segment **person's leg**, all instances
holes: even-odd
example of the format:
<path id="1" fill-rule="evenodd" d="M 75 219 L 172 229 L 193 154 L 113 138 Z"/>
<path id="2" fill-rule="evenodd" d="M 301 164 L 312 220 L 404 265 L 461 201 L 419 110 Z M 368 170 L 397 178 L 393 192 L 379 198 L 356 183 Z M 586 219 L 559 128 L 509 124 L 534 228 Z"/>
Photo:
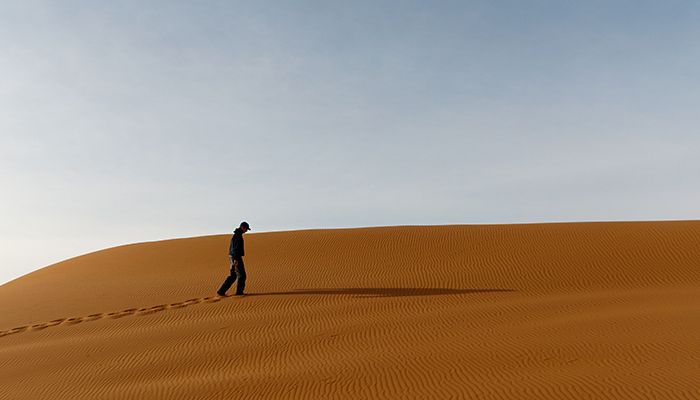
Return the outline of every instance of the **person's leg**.
<path id="1" fill-rule="evenodd" d="M 225 295 L 226 291 L 230 288 L 237 278 L 237 275 L 234 261 L 232 257 L 230 257 L 230 273 L 221 286 L 217 293 L 218 294 L 222 296 Z"/>
<path id="2" fill-rule="evenodd" d="M 239 295 L 243 294 L 244 292 L 246 282 L 246 278 L 247 278 L 245 269 L 244 264 L 242 260 L 237 260 L 236 265 L 236 270 L 238 281 L 237 289 L 236 294 Z"/>

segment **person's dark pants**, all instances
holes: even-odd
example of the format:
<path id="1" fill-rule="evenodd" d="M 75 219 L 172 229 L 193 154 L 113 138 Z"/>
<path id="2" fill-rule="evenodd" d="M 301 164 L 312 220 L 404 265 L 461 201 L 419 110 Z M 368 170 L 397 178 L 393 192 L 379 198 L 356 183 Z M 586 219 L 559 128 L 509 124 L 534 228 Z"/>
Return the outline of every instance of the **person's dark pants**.
<path id="1" fill-rule="evenodd" d="M 243 294 L 244 292 L 246 280 L 246 274 L 244 264 L 242 258 L 234 259 L 230 256 L 230 274 L 225 280 L 221 286 L 217 293 L 221 295 L 225 294 L 227 290 L 231 287 L 236 280 L 238 280 L 236 294 L 239 295 Z"/>

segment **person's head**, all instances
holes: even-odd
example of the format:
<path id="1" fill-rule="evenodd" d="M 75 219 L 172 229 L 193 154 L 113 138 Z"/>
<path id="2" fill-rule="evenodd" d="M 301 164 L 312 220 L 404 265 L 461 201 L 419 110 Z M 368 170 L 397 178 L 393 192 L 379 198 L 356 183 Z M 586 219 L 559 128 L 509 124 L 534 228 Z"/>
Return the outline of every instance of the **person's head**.
<path id="1" fill-rule="evenodd" d="M 242 221 L 239 227 L 243 232 L 244 233 L 250 230 L 250 227 L 248 223 L 244 221 Z"/>

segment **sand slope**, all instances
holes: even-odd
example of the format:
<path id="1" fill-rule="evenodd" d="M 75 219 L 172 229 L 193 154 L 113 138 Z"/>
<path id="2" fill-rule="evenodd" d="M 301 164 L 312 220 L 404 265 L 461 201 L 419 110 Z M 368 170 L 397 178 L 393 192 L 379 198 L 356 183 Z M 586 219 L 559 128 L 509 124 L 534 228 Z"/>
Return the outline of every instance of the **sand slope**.
<path id="1" fill-rule="evenodd" d="M 249 297 L 220 299 L 213 293 L 226 275 L 229 234 L 122 246 L 64 261 L 0 286 L 0 399 L 213 399 L 236 398 L 564 398 L 587 399 L 700 398 L 700 221 L 668 222 L 578 223 L 512 225 L 397 227 L 246 234 Z"/>

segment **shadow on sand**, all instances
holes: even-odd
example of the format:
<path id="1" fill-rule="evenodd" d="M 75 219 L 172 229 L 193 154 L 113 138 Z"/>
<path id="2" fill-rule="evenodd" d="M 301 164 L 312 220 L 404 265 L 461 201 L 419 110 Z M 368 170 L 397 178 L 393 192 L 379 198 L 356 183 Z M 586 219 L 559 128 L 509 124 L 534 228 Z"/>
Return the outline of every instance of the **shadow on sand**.
<path id="1" fill-rule="evenodd" d="M 439 288 L 311 288 L 307 289 L 296 289 L 293 291 L 279 292 L 250 293 L 245 296 L 291 295 L 353 295 L 356 297 L 388 297 L 419 296 L 454 295 L 494 292 L 513 292 L 516 290 L 510 289 L 485 288 L 483 289 L 461 289 Z"/>

